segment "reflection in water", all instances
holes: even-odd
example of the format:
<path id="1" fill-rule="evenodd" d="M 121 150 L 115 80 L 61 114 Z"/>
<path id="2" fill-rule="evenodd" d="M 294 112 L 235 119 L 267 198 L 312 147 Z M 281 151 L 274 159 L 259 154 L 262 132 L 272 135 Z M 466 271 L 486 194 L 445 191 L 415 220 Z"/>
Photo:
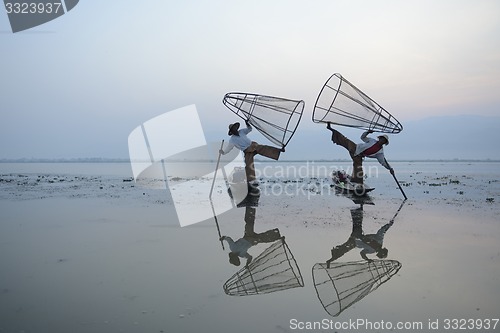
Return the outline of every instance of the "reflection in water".
<path id="1" fill-rule="evenodd" d="M 235 241 L 230 237 L 222 235 L 221 240 L 226 241 L 230 247 L 229 262 L 236 266 L 240 266 L 242 258 L 246 260 L 245 266 L 237 272 L 229 279 L 225 283 L 223 287 L 226 294 L 234 296 L 241 296 L 263 294 L 304 286 L 303 279 L 296 261 L 287 244 L 284 237 L 277 228 L 260 233 L 254 232 L 256 208 L 248 204 L 245 208 L 245 227 L 243 237 Z M 260 243 L 273 243 L 255 258 L 248 253 L 249 248 Z"/>
<path id="2" fill-rule="evenodd" d="M 252 207 L 257 207 L 259 203 L 260 194 L 249 193 L 237 206 L 238 208 L 245 207 L 249 208 Z M 222 248 L 224 251 L 225 249 L 223 241 L 225 239 L 221 235 L 220 227 L 218 221 L 217 214 L 216 214 L 212 200 L 210 202 L 214 219 L 217 229 Z M 251 216 L 252 212 L 245 213 L 249 216 L 245 216 L 245 220 L 247 226 L 252 229 L 249 231 L 249 235 L 256 234 L 253 232 L 253 228 L 255 217 L 255 209 L 253 212 L 253 217 Z M 247 233 L 246 228 L 244 233 Z M 248 224 L 246 221 L 249 221 Z M 246 182 L 245 185 L 246 187 Z"/>
<path id="3" fill-rule="evenodd" d="M 347 308 L 359 301 L 387 281 L 401 269 L 401 263 L 395 260 L 373 260 L 367 257 L 368 254 L 375 254 L 380 258 L 386 258 L 388 253 L 387 249 L 383 247 L 383 240 L 385 234 L 393 224 L 396 217 L 404 205 L 404 201 L 388 224 L 381 227 L 376 234 L 365 235 L 362 228 L 363 216 L 363 205 L 351 211 L 353 226 L 352 232 L 347 241 L 340 245 L 334 247 L 331 251 L 331 258 L 324 263 L 318 263 L 313 266 L 312 271 L 313 282 L 318 298 L 325 309 L 331 316 L 337 316 Z M 361 249 L 360 255 L 365 260 L 346 262 L 334 262 L 354 248 Z"/>
<path id="4" fill-rule="evenodd" d="M 359 208 L 351 209 L 352 225 L 352 230 L 351 234 L 346 242 L 340 245 L 334 247 L 331 251 L 331 258 L 326 261 L 327 265 L 341 257 L 352 249 L 356 248 L 361 249 L 360 255 L 365 260 L 370 261 L 366 254 L 376 254 L 377 257 L 382 258 L 386 258 L 388 254 L 388 250 L 382 246 L 385 234 L 394 223 L 394 218 L 390 220 L 390 222 L 383 226 L 374 234 L 364 234 L 362 225 L 363 221 L 363 208 L 362 204 Z"/>
<path id="5" fill-rule="evenodd" d="M 395 260 L 376 260 L 366 261 L 362 260 L 358 261 L 326 264 L 322 263 L 318 263 L 314 265 L 312 271 L 313 281 L 319 300 L 327 312 L 333 316 L 337 316 L 346 309 L 366 296 L 375 290 L 382 284 L 388 281 L 392 276 L 398 272 L 401 267 L 401 263 Z"/>
<path id="6" fill-rule="evenodd" d="M 335 192 L 337 196 L 341 196 L 344 197 L 351 199 L 355 204 L 358 204 L 362 206 L 365 205 L 374 205 L 374 203 L 372 197 L 367 193 L 366 192 L 363 196 L 357 195 L 354 193 L 344 191 L 338 188 L 335 188 Z"/>
<path id="7" fill-rule="evenodd" d="M 244 267 L 225 282 L 224 287 L 226 294 L 234 296 L 241 296 L 270 293 L 304 286 L 304 282 L 298 266 L 290 250 L 285 241 L 285 237 L 281 237 L 252 261 L 250 264 Z"/>
<path id="8" fill-rule="evenodd" d="M 252 262 L 252 257 L 248 252 L 249 248 L 259 243 L 269 243 L 275 241 L 281 237 L 279 230 L 275 228 L 262 233 L 258 233 L 254 232 L 256 208 L 248 205 L 245 209 L 245 215 L 244 219 L 245 223 L 245 227 L 244 236 L 236 241 L 233 241 L 232 237 L 224 236 L 220 239 L 228 243 L 230 249 L 229 258 L 230 263 L 236 266 L 240 266 L 240 258 L 245 258 L 247 267 Z"/>

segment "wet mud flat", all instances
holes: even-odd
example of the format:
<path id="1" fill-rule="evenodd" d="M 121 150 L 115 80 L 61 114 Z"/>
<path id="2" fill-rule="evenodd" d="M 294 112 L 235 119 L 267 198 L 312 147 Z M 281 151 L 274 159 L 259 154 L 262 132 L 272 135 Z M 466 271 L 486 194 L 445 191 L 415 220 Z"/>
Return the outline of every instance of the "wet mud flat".
<path id="1" fill-rule="evenodd" d="M 71 332 L 188 332 L 209 331 L 232 332 L 236 326 L 242 332 L 293 332 L 293 323 L 321 322 L 326 319 L 337 322 L 362 319 L 373 322 L 420 322 L 424 325 L 420 332 L 430 331 L 428 323 L 456 318 L 484 320 L 498 317 L 500 273 L 499 181 L 495 171 L 473 174 L 462 168 L 425 171 L 399 168 L 398 178 L 409 198 L 405 203 L 390 174 L 367 180 L 376 188 L 371 196 L 362 200 L 334 192 L 327 175 L 310 177 L 266 177 L 260 179 L 261 194 L 255 206 L 235 208 L 218 216 L 217 226 L 213 218 L 192 226 L 180 228 L 174 207 L 161 179 L 152 179 L 149 184 L 135 184 L 127 174 L 117 175 L 1 171 L 0 188 L 2 219 L 0 226 L 0 317 L 0 332 L 40 331 Z M 218 234 L 238 240 L 251 231 L 253 245 L 248 250 L 266 286 L 277 286 L 263 292 L 247 278 L 234 278 L 245 267 L 229 263 L 227 241 L 222 249 Z M 356 267 L 354 279 L 339 280 L 346 290 L 353 290 L 354 302 L 346 297 L 334 298 L 335 289 L 330 281 L 338 281 L 339 271 Z M 370 242 L 383 232 L 382 258 L 364 248 L 362 242 Z M 290 283 L 288 279 L 274 279 L 274 267 L 278 268 L 303 283 Z M 277 248 L 274 229 L 286 242 L 285 252 L 269 252 Z M 241 281 L 250 295 L 232 295 L 240 292 L 234 281 Z M 365 272 L 380 272 L 374 281 Z M 354 330 L 335 328 L 331 331 L 350 332 Z M 187 180 L 180 177 L 169 182 L 181 182 Z M 285 266 L 292 256 L 295 264 Z M 342 302 L 343 310 L 334 307 Z M 391 332 L 395 328 L 376 330 Z M 361 327 L 353 331 L 368 331 Z"/>

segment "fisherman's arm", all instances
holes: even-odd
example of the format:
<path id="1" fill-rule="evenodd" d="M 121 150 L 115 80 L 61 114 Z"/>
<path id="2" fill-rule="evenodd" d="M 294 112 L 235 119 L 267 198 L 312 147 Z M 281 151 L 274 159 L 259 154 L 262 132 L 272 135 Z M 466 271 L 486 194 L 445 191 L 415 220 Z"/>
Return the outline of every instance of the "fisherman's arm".
<path id="1" fill-rule="evenodd" d="M 247 258 L 246 265 L 244 266 L 248 267 L 248 266 L 251 262 L 253 258 L 250 254 L 247 253 L 245 256 Z"/>
<path id="2" fill-rule="evenodd" d="M 368 142 L 369 140 L 369 138 L 367 138 L 368 135 L 374 132 L 371 130 L 367 130 L 369 131 L 365 131 L 361 136 L 362 137 L 360 137 L 363 142 Z"/>
<path id="3" fill-rule="evenodd" d="M 389 164 L 382 153 L 378 154 L 377 153 L 376 157 L 380 164 L 390 171 L 391 174 L 394 174 L 394 170 L 393 169 Z"/>
<path id="4" fill-rule="evenodd" d="M 219 238 L 220 241 L 224 241 L 224 240 L 229 244 L 227 245 L 231 248 L 229 249 L 234 249 L 235 243 L 231 237 L 225 236 L 223 236 Z"/>
<path id="5" fill-rule="evenodd" d="M 253 129 L 248 120 L 245 120 L 245 123 L 247 127 L 245 129 L 239 130 L 242 132 L 240 133 L 246 134 L 250 133 L 252 130 Z"/>
<path id="6" fill-rule="evenodd" d="M 230 142 L 226 145 L 226 147 L 224 148 L 219 150 L 219 153 L 222 155 L 224 155 L 228 153 L 235 147 L 234 143 Z"/>
<path id="7" fill-rule="evenodd" d="M 223 236 L 219 238 L 220 241 L 224 241 L 225 239 L 229 244 L 230 240 L 233 244 L 234 243 L 230 237 L 226 236 Z"/>

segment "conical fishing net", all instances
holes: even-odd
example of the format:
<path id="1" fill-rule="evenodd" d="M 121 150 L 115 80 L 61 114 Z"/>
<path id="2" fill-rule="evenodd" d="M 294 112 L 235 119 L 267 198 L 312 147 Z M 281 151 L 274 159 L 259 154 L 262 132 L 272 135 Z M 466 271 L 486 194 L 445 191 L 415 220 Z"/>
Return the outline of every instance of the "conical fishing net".
<path id="1" fill-rule="evenodd" d="M 380 285 L 386 282 L 394 275 L 398 272 L 401 267 L 401 263 L 394 260 L 375 260 L 370 262 L 366 261 L 360 261 L 340 263 L 331 263 L 330 265 L 322 263 L 318 263 L 313 266 L 312 273 L 314 286 L 316 290 L 318 298 L 325 309 L 330 315 L 337 316 L 346 309 L 362 299 L 370 293 L 377 289 Z"/>
<path id="2" fill-rule="evenodd" d="M 305 105 L 304 101 L 293 100 L 276 97 L 253 94 L 241 93 L 229 93 L 224 96 L 223 104 L 233 112 L 244 120 L 248 120 L 251 125 L 274 144 L 280 147 L 285 147 L 293 136 L 299 124 L 303 111 Z"/>
<path id="3" fill-rule="evenodd" d="M 317 123 L 321 122 L 324 123 L 330 122 L 337 125 L 359 128 L 378 132 L 391 133 L 398 133 L 402 130 L 402 126 L 398 120 L 372 99 L 344 78 L 340 74 L 336 73 L 331 76 L 325 84 L 319 94 L 313 110 L 312 120 Z"/>
<path id="4" fill-rule="evenodd" d="M 243 296 L 270 293 L 304 286 L 302 275 L 293 255 L 287 245 L 283 237 L 281 237 L 251 262 L 248 267 L 244 267 L 227 280 L 223 287 L 226 294 L 233 296 Z"/>

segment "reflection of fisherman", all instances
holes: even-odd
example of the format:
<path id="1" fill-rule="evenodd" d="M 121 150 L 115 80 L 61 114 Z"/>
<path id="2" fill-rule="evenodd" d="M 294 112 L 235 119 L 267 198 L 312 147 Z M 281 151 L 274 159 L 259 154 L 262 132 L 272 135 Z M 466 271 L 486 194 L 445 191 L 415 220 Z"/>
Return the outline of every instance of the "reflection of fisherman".
<path id="1" fill-rule="evenodd" d="M 352 235 L 356 238 L 356 247 L 363 249 L 360 253 L 362 258 L 369 261 L 371 260 L 365 255 L 376 253 L 377 257 L 381 258 L 386 258 L 388 254 L 387 248 L 384 248 L 383 245 L 384 236 L 387 231 L 393 224 L 392 220 L 388 223 L 379 229 L 376 234 L 369 234 L 365 235 L 363 234 L 362 225 L 363 213 L 362 208 L 358 208 L 358 209 L 350 211 L 353 219 L 353 231 Z M 354 223 L 355 219 L 359 221 L 358 223 Z"/>
<path id="2" fill-rule="evenodd" d="M 224 155 L 231 151 L 235 147 L 243 152 L 244 152 L 245 164 L 245 169 L 248 184 L 257 185 L 254 164 L 254 156 L 258 154 L 275 160 L 279 160 L 280 153 L 285 151 L 285 147 L 281 149 L 269 146 L 259 144 L 249 139 L 246 135 L 253 130 L 248 121 L 245 121 L 247 127 L 238 131 L 241 124 L 237 122 L 229 125 L 229 131 L 228 133 L 231 137 L 228 144 L 225 148 L 220 150 L 220 153 Z"/>
<path id="3" fill-rule="evenodd" d="M 236 241 L 233 241 L 232 237 L 223 236 L 219 239 L 227 241 L 230 248 L 229 259 L 230 263 L 236 266 L 240 266 L 240 258 L 246 258 L 246 266 L 248 266 L 252 260 L 252 256 L 247 252 L 251 247 L 259 243 L 267 243 L 275 241 L 281 237 L 280 233 L 278 229 L 272 229 L 262 233 L 255 233 L 254 228 L 256 208 L 254 207 L 247 206 L 245 210 L 245 229 L 244 236 Z"/>
<path id="4" fill-rule="evenodd" d="M 329 264 L 341 257 L 352 249 L 357 248 L 361 249 L 360 256 L 367 261 L 373 261 L 367 257 L 367 254 L 376 254 L 377 257 L 382 259 L 387 257 L 388 251 L 383 245 L 384 236 L 387 231 L 394 223 L 394 219 L 379 229 L 376 234 L 364 234 L 362 229 L 363 215 L 363 210 L 362 207 L 350 210 L 353 222 L 353 227 L 352 232 L 349 238 L 345 243 L 335 247 L 331 251 L 332 257 L 326 262 Z"/>
<path id="5" fill-rule="evenodd" d="M 362 163 L 364 157 L 375 158 L 379 161 L 379 163 L 391 172 L 392 175 L 395 172 L 387 162 L 384 156 L 383 146 L 389 144 L 388 136 L 385 134 L 378 136 L 378 140 L 366 136 L 374 132 L 370 130 L 365 132 L 360 136 L 363 143 L 357 144 L 347 138 L 339 132 L 331 127 L 331 122 L 327 123 L 327 127 L 332 133 L 331 140 L 338 145 L 342 146 L 348 150 L 353 161 L 353 173 L 350 182 L 363 184 L 363 172 Z"/>

